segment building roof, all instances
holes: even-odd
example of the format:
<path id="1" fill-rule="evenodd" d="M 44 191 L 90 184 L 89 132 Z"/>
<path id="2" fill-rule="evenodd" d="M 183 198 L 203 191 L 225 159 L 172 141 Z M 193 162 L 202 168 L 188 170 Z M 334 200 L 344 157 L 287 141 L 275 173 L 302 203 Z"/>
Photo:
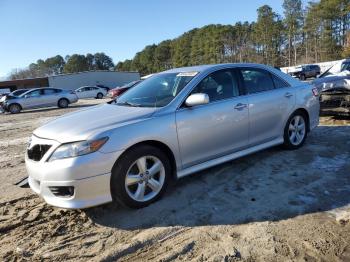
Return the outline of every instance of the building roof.
<path id="1" fill-rule="evenodd" d="M 84 71 L 80 72 L 68 73 L 61 74 L 49 76 L 50 77 L 57 77 L 61 76 L 70 75 L 83 74 L 97 72 L 114 73 L 140 73 L 136 71 L 118 71 L 102 70 L 91 70 L 89 71 Z"/>
<path id="2" fill-rule="evenodd" d="M 48 77 L 40 77 L 36 78 L 30 78 L 22 79 L 10 80 L 0 81 L 0 87 L 3 86 L 8 86 L 17 85 L 23 83 L 34 83 L 42 81 L 48 81 Z"/>

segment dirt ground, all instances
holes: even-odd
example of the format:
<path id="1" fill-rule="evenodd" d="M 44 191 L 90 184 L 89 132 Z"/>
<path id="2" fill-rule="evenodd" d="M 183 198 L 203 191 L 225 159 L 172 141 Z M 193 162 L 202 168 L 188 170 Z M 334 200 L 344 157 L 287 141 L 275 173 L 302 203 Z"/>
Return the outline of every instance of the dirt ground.
<path id="1" fill-rule="evenodd" d="M 56 116 L 102 101 L 87 100 L 67 109 L 49 109 L 26 112 L 16 115 L 0 114 L 0 257 L 2 261 L 33 260 L 80 261 L 146 261 L 150 260 L 161 261 L 181 260 L 186 261 L 350 261 L 350 120 L 322 116 L 320 126 L 310 133 L 305 145 L 297 151 L 284 151 L 278 147 L 267 150 L 212 168 L 177 181 L 159 202 L 141 210 L 131 210 L 110 204 L 85 210 L 65 210 L 49 206 L 27 188 L 20 188 L 14 184 L 26 176 L 24 157 L 26 142 L 34 129 Z"/>

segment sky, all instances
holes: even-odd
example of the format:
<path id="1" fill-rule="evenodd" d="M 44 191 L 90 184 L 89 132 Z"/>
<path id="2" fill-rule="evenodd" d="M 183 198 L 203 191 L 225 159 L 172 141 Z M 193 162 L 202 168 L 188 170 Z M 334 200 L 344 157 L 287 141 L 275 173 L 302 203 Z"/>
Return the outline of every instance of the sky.
<path id="1" fill-rule="evenodd" d="M 174 38 L 191 29 L 209 24 L 233 24 L 239 21 L 255 21 L 257 17 L 257 8 L 265 4 L 270 5 L 274 11 L 282 15 L 282 0 L 145 0 L 61 0 L 57 1 L 51 0 L 0 0 L 0 78 L 6 77 L 14 68 L 23 68 L 40 59 L 45 59 L 58 54 L 64 56 L 76 53 L 81 54 L 103 52 L 110 56 L 116 64 L 120 60 L 130 59 L 147 45 Z"/>

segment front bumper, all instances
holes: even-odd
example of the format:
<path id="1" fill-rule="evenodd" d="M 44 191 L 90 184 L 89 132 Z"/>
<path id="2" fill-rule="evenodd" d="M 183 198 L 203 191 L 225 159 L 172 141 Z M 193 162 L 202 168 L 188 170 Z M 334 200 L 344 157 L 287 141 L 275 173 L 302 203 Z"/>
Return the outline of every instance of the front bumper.
<path id="1" fill-rule="evenodd" d="M 43 198 L 48 204 L 59 207 L 64 208 L 75 209 L 86 208 L 106 203 L 113 201 L 112 200 L 110 192 L 110 173 L 105 174 L 97 176 L 79 180 L 63 181 L 54 181 L 36 180 L 33 176 L 29 176 L 29 185 L 32 190 Z M 49 189 L 53 187 L 74 187 L 74 194 L 69 197 L 57 196 Z"/>
<path id="2" fill-rule="evenodd" d="M 59 146 L 59 143 L 53 140 L 42 139 L 33 136 L 32 144 L 50 144 L 51 148 L 47 151 L 40 161 L 36 161 L 29 159 L 27 154 L 25 159 L 26 167 L 29 177 L 29 184 L 31 189 L 42 197 L 48 204 L 59 207 L 76 209 L 79 208 L 85 208 L 102 204 L 112 201 L 110 189 L 110 181 L 111 171 L 116 160 L 118 159 L 122 152 L 118 151 L 110 153 L 103 153 L 98 151 L 93 153 L 77 157 L 62 159 L 50 162 L 48 160 L 53 151 Z M 68 196 L 57 195 L 53 189 L 55 187 L 74 187 L 73 194 Z"/>

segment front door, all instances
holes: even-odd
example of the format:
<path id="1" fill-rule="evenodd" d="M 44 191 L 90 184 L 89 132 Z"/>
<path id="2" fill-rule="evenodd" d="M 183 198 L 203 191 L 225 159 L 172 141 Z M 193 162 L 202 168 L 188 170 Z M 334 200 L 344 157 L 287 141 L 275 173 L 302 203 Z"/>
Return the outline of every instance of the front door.
<path id="1" fill-rule="evenodd" d="M 38 107 L 40 106 L 42 101 L 41 99 L 42 95 L 42 91 L 41 89 L 37 89 L 27 93 L 24 97 L 22 104 L 23 109 L 29 108 L 33 108 Z"/>
<path id="2" fill-rule="evenodd" d="M 196 93 L 206 93 L 210 100 L 208 104 L 191 107 L 180 107 L 176 113 L 176 120 L 179 144 L 182 160 L 183 168 L 185 168 L 237 151 L 247 146 L 248 140 L 248 131 L 249 121 L 248 117 L 247 98 L 240 96 L 240 92 L 238 87 L 237 74 L 234 70 L 226 69 L 212 73 L 202 80 L 194 89 L 191 94 Z"/>

